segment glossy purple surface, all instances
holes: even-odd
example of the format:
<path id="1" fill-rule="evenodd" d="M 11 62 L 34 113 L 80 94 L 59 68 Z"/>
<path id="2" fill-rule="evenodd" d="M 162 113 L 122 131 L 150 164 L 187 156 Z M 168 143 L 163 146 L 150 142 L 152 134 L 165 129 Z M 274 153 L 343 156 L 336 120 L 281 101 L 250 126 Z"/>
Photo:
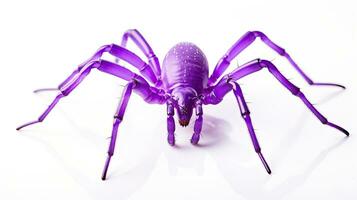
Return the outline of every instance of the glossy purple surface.
<path id="1" fill-rule="evenodd" d="M 87 76 L 93 69 L 115 76 L 128 82 L 123 91 L 114 119 L 111 138 L 108 149 L 108 155 L 101 178 L 105 180 L 110 161 L 114 153 L 118 129 L 122 121 L 130 98 L 133 92 L 142 97 L 145 102 L 152 104 L 167 104 L 167 140 L 170 145 L 175 145 L 175 110 L 177 111 L 178 121 L 181 126 L 187 126 L 194 112 L 195 119 L 191 143 L 195 145 L 199 142 L 203 123 L 203 105 L 214 105 L 220 103 L 228 92 L 234 92 L 241 115 L 245 122 L 255 150 L 267 172 L 271 173 L 270 168 L 263 155 L 254 129 L 249 109 L 237 80 L 266 68 L 270 74 L 295 96 L 299 98 L 321 123 L 336 129 L 348 136 L 349 132 L 340 126 L 328 121 L 305 96 L 302 91 L 285 77 L 272 62 L 262 59 L 253 60 L 222 76 L 234 58 L 258 38 L 277 53 L 288 60 L 308 84 L 319 86 L 335 86 L 345 89 L 343 85 L 332 83 L 317 83 L 311 80 L 301 69 L 284 49 L 273 42 L 263 33 L 259 31 L 249 31 L 244 35 L 224 54 L 215 67 L 212 74 L 208 77 L 208 64 L 205 55 L 198 47 L 191 43 L 180 43 L 171 48 L 164 59 L 162 69 L 158 59 L 149 44 L 137 30 L 133 29 L 125 32 L 122 38 L 121 46 L 113 44 L 102 46 L 93 56 L 83 63 L 55 89 L 50 88 L 35 90 L 37 92 L 52 90 L 59 90 L 58 94 L 48 108 L 41 114 L 37 120 L 26 123 L 18 127 L 17 130 L 43 121 L 62 98 L 70 94 Z M 130 37 L 147 58 L 147 62 L 143 61 L 140 57 L 125 48 L 127 41 Z M 119 64 L 119 60 L 124 60 L 136 68 L 140 74 L 134 72 Z M 116 64 L 102 59 L 102 53 L 108 53 L 116 58 Z"/>
<path id="2" fill-rule="evenodd" d="M 202 51 L 202 50 L 192 43 L 182 42 L 172 47 L 166 55 L 163 61 L 162 68 L 162 80 L 165 91 L 170 91 L 174 88 L 179 87 L 190 87 L 196 90 L 197 94 L 201 94 L 203 90 L 207 85 L 209 68 L 208 67 L 208 63 L 206 57 Z"/>

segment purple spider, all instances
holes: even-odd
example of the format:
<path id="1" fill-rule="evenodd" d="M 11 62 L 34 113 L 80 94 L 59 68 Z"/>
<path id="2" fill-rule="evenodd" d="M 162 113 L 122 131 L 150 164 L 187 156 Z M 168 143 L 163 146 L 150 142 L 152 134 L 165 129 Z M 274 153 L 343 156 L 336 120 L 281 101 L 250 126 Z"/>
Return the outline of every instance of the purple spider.
<path id="1" fill-rule="evenodd" d="M 62 83 L 56 88 L 46 88 L 33 91 L 35 92 L 53 90 L 59 90 L 59 93 L 51 104 L 37 120 L 25 124 L 17 128 L 17 131 L 29 125 L 42 122 L 62 97 L 69 95 L 89 73 L 93 68 L 129 81 L 125 87 L 114 118 L 111 140 L 109 146 L 107 158 L 102 175 L 102 180 L 105 180 L 110 161 L 113 154 L 119 125 L 122 121 L 132 90 L 140 95 L 145 102 L 152 104 L 167 104 L 167 121 L 168 141 L 169 145 L 175 145 L 175 129 L 174 114 L 176 109 L 180 126 L 188 126 L 195 108 L 195 117 L 194 132 L 191 140 L 191 144 L 197 144 L 200 138 L 203 120 L 202 105 L 215 104 L 220 103 L 226 94 L 233 90 L 242 116 L 246 123 L 255 150 L 262 162 L 267 172 L 271 173 L 269 166 L 265 160 L 253 128 L 250 113 L 237 80 L 265 68 L 285 87 L 294 95 L 300 98 L 315 116 L 324 124 L 342 131 L 345 135 L 349 135 L 348 131 L 341 127 L 328 121 L 309 101 L 300 90 L 285 77 L 279 71 L 270 61 L 257 59 L 238 67 L 230 73 L 226 74 L 216 83 L 235 57 L 247 47 L 258 37 L 268 46 L 282 56 L 284 56 L 306 81 L 311 85 L 337 86 L 346 89 L 342 85 L 331 83 L 315 83 L 299 68 L 286 51 L 271 41 L 264 33 L 257 31 L 248 32 L 237 41 L 218 62 L 211 76 L 209 76 L 208 62 L 204 54 L 198 47 L 191 43 L 180 43 L 171 48 L 165 57 L 161 69 L 158 59 L 145 39 L 136 29 L 123 33 L 121 46 L 114 44 L 103 46 L 89 59 L 83 63 Z M 128 38 L 132 39 L 149 60 L 147 64 L 135 54 L 125 48 Z M 120 58 L 137 68 L 141 75 L 137 74 L 118 64 Z M 109 53 L 117 58 L 116 63 L 109 62 L 101 59 L 103 53 Z"/>

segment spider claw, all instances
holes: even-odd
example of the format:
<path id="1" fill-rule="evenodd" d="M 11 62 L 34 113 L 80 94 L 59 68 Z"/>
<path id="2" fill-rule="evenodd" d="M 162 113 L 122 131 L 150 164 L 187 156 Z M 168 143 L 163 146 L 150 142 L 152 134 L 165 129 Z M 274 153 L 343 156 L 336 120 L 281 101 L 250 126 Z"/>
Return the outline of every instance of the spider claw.
<path id="1" fill-rule="evenodd" d="M 261 152 L 258 152 L 259 157 L 261 160 L 268 174 L 271 174 L 271 170 L 264 157 Z"/>
<path id="2" fill-rule="evenodd" d="M 40 121 L 38 120 L 34 121 L 32 121 L 24 124 L 16 128 L 17 132 L 18 131 L 23 128 L 33 124 L 40 123 Z"/>
<path id="3" fill-rule="evenodd" d="M 329 122 L 328 122 L 325 124 L 336 129 L 342 132 L 347 136 L 349 136 L 349 132 L 345 129 L 333 123 Z"/>
<path id="4" fill-rule="evenodd" d="M 316 86 L 333 86 L 343 88 L 341 89 L 346 89 L 346 87 L 340 84 L 330 83 L 312 83 L 309 85 Z"/>

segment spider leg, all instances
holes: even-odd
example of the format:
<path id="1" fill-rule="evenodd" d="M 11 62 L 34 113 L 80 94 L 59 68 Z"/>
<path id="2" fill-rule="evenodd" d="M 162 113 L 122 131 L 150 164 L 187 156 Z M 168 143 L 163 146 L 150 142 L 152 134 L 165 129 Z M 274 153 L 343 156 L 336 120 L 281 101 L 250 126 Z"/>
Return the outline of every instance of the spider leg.
<path id="1" fill-rule="evenodd" d="M 77 75 L 81 72 L 83 67 L 87 65 L 89 63 L 100 59 L 104 53 L 108 53 L 116 57 L 124 60 L 139 70 L 142 75 L 148 80 L 152 83 L 156 84 L 158 80 L 151 67 L 135 54 L 132 52 L 124 48 L 114 44 L 110 44 L 112 45 L 105 45 L 99 48 L 93 56 L 86 61 L 79 65 L 77 69 L 73 71 L 71 75 L 64 80 L 57 88 L 50 88 L 38 89 L 33 92 L 37 92 L 53 90 L 60 90 L 75 79 Z"/>
<path id="2" fill-rule="evenodd" d="M 259 31 L 249 31 L 238 40 L 227 52 L 219 61 L 216 66 L 213 72 L 208 81 L 209 85 L 213 85 L 216 81 L 223 73 L 228 67 L 231 61 L 241 52 L 251 44 L 254 42 L 257 37 L 258 37 L 268 46 L 276 52 L 287 59 L 290 63 L 298 72 L 304 79 L 307 83 L 311 85 L 321 86 L 336 86 L 345 89 L 343 85 L 332 83 L 316 83 L 304 73 L 301 69 L 284 49 L 279 46 L 273 42 L 263 33 Z"/>
<path id="3" fill-rule="evenodd" d="M 282 75 L 279 71 L 270 61 L 257 59 L 246 64 L 241 67 L 236 69 L 231 73 L 230 73 L 221 79 L 221 83 L 223 81 L 235 81 L 243 77 L 258 71 L 265 67 L 266 67 L 273 76 L 285 87 L 294 95 L 300 98 L 303 102 L 315 116 L 319 119 L 321 123 L 337 129 L 342 132 L 346 135 L 349 136 L 349 135 L 348 131 L 341 127 L 335 124 L 328 121 L 310 102 L 300 90 L 300 89 L 290 82 L 287 78 Z"/>
<path id="4" fill-rule="evenodd" d="M 38 123 L 43 121 L 49 113 L 54 107 L 62 97 L 63 97 L 65 96 L 61 93 L 59 93 L 55 98 L 53 101 L 48 107 L 40 116 L 38 119 L 24 124 L 16 128 L 16 130 L 19 130 L 27 126 Z"/>
<path id="5" fill-rule="evenodd" d="M 202 128 L 203 123 L 203 119 L 202 115 L 203 115 L 202 107 L 202 103 L 203 102 L 199 101 L 197 102 L 196 103 L 195 109 L 196 111 L 196 118 L 194 126 L 194 132 L 191 139 L 191 143 L 195 145 L 197 144 L 200 138 L 200 136 Z"/>
<path id="6" fill-rule="evenodd" d="M 102 180 L 106 180 L 107 171 L 110 163 L 111 157 L 112 157 L 114 153 L 116 140 L 117 136 L 118 128 L 123 119 L 126 108 L 131 95 L 133 87 L 133 82 L 129 82 L 125 87 L 120 101 L 116 112 L 114 116 L 114 121 L 112 130 L 112 134 L 108 150 L 108 156 L 106 161 L 105 164 L 102 175 Z"/>
<path id="7" fill-rule="evenodd" d="M 40 88 L 42 89 L 37 89 L 33 91 L 35 93 L 47 91 L 58 91 L 58 88 Z"/>
<path id="8" fill-rule="evenodd" d="M 174 115 L 174 107 L 171 102 L 167 102 L 167 124 L 168 138 L 168 143 L 172 146 L 176 145 L 175 144 L 175 134 L 174 136 L 175 128 L 175 122 L 173 117 Z"/>
<path id="9" fill-rule="evenodd" d="M 139 31 L 135 29 L 130 29 L 125 32 L 122 37 L 121 45 L 122 47 L 126 47 L 127 42 L 129 38 L 136 44 L 145 55 L 148 59 L 148 63 L 152 69 L 158 79 L 160 78 L 161 72 L 159 61 L 157 57 L 151 47 Z M 116 63 L 119 63 L 120 58 L 116 58 Z"/>
<path id="10" fill-rule="evenodd" d="M 250 116 L 250 112 L 248 108 L 247 104 L 244 98 L 242 91 L 240 87 L 237 83 L 234 82 L 234 87 L 233 91 L 235 96 L 237 100 L 238 105 L 241 113 L 241 115 L 244 120 L 246 124 L 252 141 L 255 151 L 259 156 L 267 172 L 267 173 L 271 174 L 271 172 L 270 168 L 261 152 L 261 148 L 257 139 L 252 123 Z"/>
<path id="11" fill-rule="evenodd" d="M 165 97 L 159 94 L 157 89 L 151 86 L 146 82 L 144 78 L 119 65 L 103 60 L 98 60 L 96 61 L 92 61 L 83 66 L 80 71 L 72 79 L 72 80 L 67 83 L 61 88 L 59 93 L 47 109 L 40 116 L 37 120 L 27 123 L 18 127 L 17 130 L 19 130 L 29 125 L 37 123 L 42 122 L 62 97 L 66 96 L 76 88 L 90 72 L 94 67 L 101 71 L 118 77 L 128 81 L 134 81 L 135 85 L 135 92 L 139 94 L 146 102 L 151 103 L 163 104 L 166 100 Z"/>
<path id="12" fill-rule="evenodd" d="M 271 172 L 270 168 L 261 152 L 261 148 L 257 139 L 252 123 L 249 110 L 240 87 L 237 83 L 233 82 L 231 82 L 232 79 L 225 77 L 220 80 L 215 86 L 213 86 L 212 90 L 205 94 L 205 99 L 204 97 L 203 102 L 205 105 L 210 104 L 217 104 L 221 102 L 225 95 L 233 89 L 235 97 L 236 97 L 241 114 L 246 124 L 255 150 L 262 162 L 267 172 L 270 174 Z"/>

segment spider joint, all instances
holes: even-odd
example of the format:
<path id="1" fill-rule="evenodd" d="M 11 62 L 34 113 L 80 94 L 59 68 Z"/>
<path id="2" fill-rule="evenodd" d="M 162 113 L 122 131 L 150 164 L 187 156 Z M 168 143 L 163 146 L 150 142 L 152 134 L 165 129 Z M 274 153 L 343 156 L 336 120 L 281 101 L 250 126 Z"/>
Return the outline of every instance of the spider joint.
<path id="1" fill-rule="evenodd" d="M 148 59 L 149 60 L 154 59 L 158 57 L 152 52 L 151 52 L 147 55 Z"/>
<path id="2" fill-rule="evenodd" d="M 119 122 L 123 121 L 123 117 L 118 115 L 114 115 L 114 119 L 119 120 Z"/>
<path id="3" fill-rule="evenodd" d="M 168 102 L 167 105 L 167 115 L 172 116 L 174 115 L 174 105 L 173 107 L 172 102 Z"/>
<path id="4" fill-rule="evenodd" d="M 250 115 L 250 111 L 244 111 L 246 112 L 242 112 L 241 115 L 243 118 L 244 118 Z"/>
<path id="5" fill-rule="evenodd" d="M 149 65 L 145 63 L 143 65 L 139 70 L 140 72 L 144 71 L 148 66 L 149 68 Z"/>

